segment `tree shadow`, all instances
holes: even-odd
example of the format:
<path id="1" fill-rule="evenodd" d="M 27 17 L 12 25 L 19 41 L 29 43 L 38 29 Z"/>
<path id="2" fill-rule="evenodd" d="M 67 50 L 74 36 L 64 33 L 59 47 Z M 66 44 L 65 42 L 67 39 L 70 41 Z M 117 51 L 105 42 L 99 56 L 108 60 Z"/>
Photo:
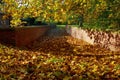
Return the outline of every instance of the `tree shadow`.
<path id="1" fill-rule="evenodd" d="M 73 76 L 72 77 L 73 80 L 79 79 L 79 76 L 74 76 L 75 74 L 79 74 L 79 70 L 78 72 L 75 72 L 75 70 L 72 70 L 72 68 L 69 63 L 69 61 L 70 63 L 72 58 L 76 57 L 76 56 L 81 58 L 82 55 L 82 58 L 92 57 L 96 57 L 96 59 L 100 59 L 101 57 L 112 56 L 107 54 L 106 54 L 108 50 L 105 52 L 105 49 L 97 48 L 100 46 L 96 46 L 90 45 L 79 40 L 75 41 L 76 39 L 71 37 L 67 34 L 63 35 L 55 36 L 48 36 L 40 37 L 39 39 L 24 47 L 14 47 L 13 45 L 12 48 L 16 49 L 15 53 L 14 56 L 14 57 L 19 58 L 20 56 L 20 59 L 17 59 L 17 61 L 8 60 L 8 62 L 1 62 L 0 60 L 0 64 L 4 66 L 3 67 L 5 66 L 5 68 L 0 75 L 9 75 L 8 78 L 8 79 L 11 78 L 19 79 L 16 77 L 20 76 L 22 80 L 34 80 L 41 79 L 46 80 L 52 78 L 50 79 L 59 80 L 63 80 L 66 76 L 69 77 Z M 90 77 L 86 74 L 87 70 L 80 73 L 83 77 L 83 78 Z M 65 57 L 67 61 L 58 61 L 58 59 L 61 59 L 64 55 Z M 98 53 L 101 49 L 101 53 L 105 53 L 103 54 L 98 54 Z M 54 58 L 53 59 L 52 61 L 50 57 Z M 10 66 L 9 62 L 12 62 Z M 10 47 L 11 47 L 11 46 L 9 45 L 6 46 Z M 21 53 L 20 55 L 17 53 Z M 55 57 L 55 58 L 52 57 L 56 56 Z M 16 52 L 17 51 L 18 49 L 18 52 Z M 44 57 L 45 59 L 42 58 Z M 28 58 L 30 59 L 25 59 Z M 104 77 L 103 75 L 102 77 Z M 92 53 L 89 53 L 90 52 Z M 97 54 L 94 54 L 95 53 Z M 52 56 L 49 56 L 50 55 Z M 69 58 L 71 59 L 68 59 Z M 56 62 L 57 61 L 59 62 Z M 92 76 L 92 73 L 91 74 Z"/>

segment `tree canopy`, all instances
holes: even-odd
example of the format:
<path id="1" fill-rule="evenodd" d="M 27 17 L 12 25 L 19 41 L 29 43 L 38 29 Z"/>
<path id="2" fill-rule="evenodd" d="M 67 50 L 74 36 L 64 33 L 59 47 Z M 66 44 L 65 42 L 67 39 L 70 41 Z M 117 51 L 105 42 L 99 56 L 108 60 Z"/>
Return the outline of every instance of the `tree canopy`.
<path id="1" fill-rule="evenodd" d="M 78 20 L 77 20 L 80 15 L 83 15 L 85 23 L 86 22 L 91 22 L 91 18 L 93 20 L 97 19 L 99 20 L 103 20 L 103 18 L 108 20 L 112 22 L 109 22 L 110 25 L 119 26 L 120 16 L 120 9 L 119 11 L 120 1 L 118 0 L 19 0 L 2 0 L 2 4 L 1 2 L 0 7 L 1 12 L 5 13 L 7 15 L 3 16 L 3 19 L 5 19 L 9 16 L 11 16 L 12 17 L 11 26 L 15 26 L 13 27 L 20 25 L 22 23 L 20 19 L 23 18 L 29 17 L 33 17 L 38 18 L 38 20 L 49 22 L 60 22 L 66 24 L 70 24 L 77 23 Z"/>

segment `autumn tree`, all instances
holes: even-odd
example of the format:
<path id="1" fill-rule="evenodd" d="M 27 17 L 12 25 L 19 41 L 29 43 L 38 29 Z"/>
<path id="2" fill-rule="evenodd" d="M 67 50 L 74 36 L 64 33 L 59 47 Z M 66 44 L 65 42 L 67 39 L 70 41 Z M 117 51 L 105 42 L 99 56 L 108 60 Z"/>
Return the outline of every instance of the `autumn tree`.
<path id="1" fill-rule="evenodd" d="M 63 2 L 60 0 L 54 1 L 56 0 L 19 0 L 21 1 L 17 0 L 2 0 L 3 3 L 5 3 L 0 5 L 1 11 L 2 12 L 6 14 L 3 16 L 3 20 L 9 18 L 10 15 L 12 18 L 11 22 L 11 26 L 14 27 L 20 26 L 23 22 L 22 23 L 21 18 L 33 17 L 38 18 L 39 16 L 39 19 L 43 21 L 49 22 L 56 21 L 54 22 L 62 21 L 63 23 L 64 19 L 63 19 L 65 15 L 66 17 L 65 13 L 63 17 L 63 9 L 60 9 L 62 5 L 61 3 Z"/>
<path id="2" fill-rule="evenodd" d="M 40 1 L 28 0 L 19 0 L 21 1 L 17 0 L 2 0 L 2 4 L 0 4 L 1 12 L 5 14 L 3 17 L 3 20 L 8 18 L 11 17 L 12 18 L 11 23 L 11 27 L 15 27 L 20 26 L 23 22 L 22 23 L 21 18 L 24 18 L 30 16 L 30 17 L 34 17 L 38 16 L 39 13 L 40 15 L 40 9 L 39 12 L 37 8 L 41 7 L 40 5 L 39 7 L 37 6 L 38 4 L 41 5 L 41 2 Z"/>
<path id="3" fill-rule="evenodd" d="M 84 0 L 2 0 L 2 4 L 0 4 L 1 12 L 5 13 L 7 15 L 3 16 L 3 19 L 9 18 L 7 17 L 11 16 L 12 17 L 11 26 L 15 27 L 20 25 L 24 22 L 21 21 L 21 18 L 33 17 L 40 21 L 44 21 L 48 23 L 53 23 L 51 22 L 57 23 L 59 22 L 63 24 L 78 24 L 78 19 L 81 14 L 84 19 L 84 21 L 85 23 L 96 24 L 99 26 L 108 23 L 104 20 L 110 21 L 111 20 L 110 26 L 111 25 L 119 26 L 120 25 L 119 22 L 120 12 L 119 8 L 120 2 L 119 0 Z"/>
<path id="4" fill-rule="evenodd" d="M 107 3 L 107 7 L 106 12 L 109 14 L 106 14 L 108 19 L 110 20 L 110 27 L 115 28 L 115 27 L 120 29 L 120 10 L 119 5 L 120 7 L 120 1 L 118 0 L 108 0 L 106 1 Z"/>
<path id="5" fill-rule="evenodd" d="M 63 19 L 66 20 L 68 24 L 70 24 L 77 23 L 78 25 L 78 19 L 80 15 L 83 15 L 84 21 L 85 23 L 89 23 L 90 26 L 92 23 L 92 26 L 100 27 L 102 28 L 103 26 L 103 30 L 105 28 L 114 27 L 112 28 L 119 27 L 120 23 L 119 25 L 120 21 L 119 23 L 120 19 L 119 20 L 120 16 L 120 12 L 119 8 L 120 2 L 119 0 L 113 0 L 115 1 L 111 0 L 64 0 L 64 2 L 61 7 L 60 9 L 64 12 L 61 12 L 67 16 L 62 15 L 65 17 L 61 19 Z"/>

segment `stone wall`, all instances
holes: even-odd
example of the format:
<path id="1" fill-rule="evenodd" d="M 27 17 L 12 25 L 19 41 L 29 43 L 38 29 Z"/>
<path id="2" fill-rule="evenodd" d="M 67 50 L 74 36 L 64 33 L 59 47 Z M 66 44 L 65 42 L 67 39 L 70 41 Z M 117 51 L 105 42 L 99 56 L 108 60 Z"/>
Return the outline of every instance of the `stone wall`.
<path id="1" fill-rule="evenodd" d="M 120 51 L 120 34 L 119 33 L 111 32 L 106 32 L 93 30 L 89 30 L 75 27 L 71 27 L 67 25 L 66 28 L 67 33 L 76 38 L 81 39 L 91 44 L 95 45 L 99 45 L 101 47 L 105 47 L 103 48 L 109 49 L 113 51 Z"/>
<path id="2" fill-rule="evenodd" d="M 47 32 L 47 36 L 52 37 L 53 37 L 66 36 L 67 34 L 66 35 L 66 30 L 65 29 L 53 28 L 51 29 Z"/>

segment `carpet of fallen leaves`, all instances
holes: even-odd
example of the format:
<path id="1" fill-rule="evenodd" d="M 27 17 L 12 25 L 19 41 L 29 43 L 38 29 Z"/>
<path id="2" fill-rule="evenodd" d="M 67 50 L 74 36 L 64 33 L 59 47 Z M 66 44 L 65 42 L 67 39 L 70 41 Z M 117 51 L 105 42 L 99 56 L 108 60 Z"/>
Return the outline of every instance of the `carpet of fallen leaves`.
<path id="1" fill-rule="evenodd" d="M 86 42 L 74 38 L 69 36 L 61 36 L 57 37 L 44 37 L 23 48 L 19 48 L 11 46 L 6 46 L 2 44 L 0 44 L 0 80 L 119 80 L 120 78 L 120 52 L 114 52 L 98 47 L 100 46 L 95 45 L 91 45 Z"/>

